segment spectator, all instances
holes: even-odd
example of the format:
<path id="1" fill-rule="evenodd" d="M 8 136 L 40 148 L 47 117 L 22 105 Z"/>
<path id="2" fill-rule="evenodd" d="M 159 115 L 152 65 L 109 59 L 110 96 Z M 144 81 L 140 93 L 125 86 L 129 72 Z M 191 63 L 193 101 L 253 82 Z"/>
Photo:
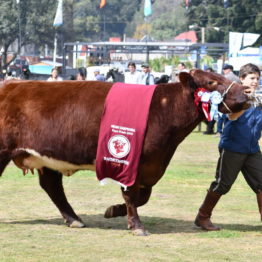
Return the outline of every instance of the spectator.
<path id="1" fill-rule="evenodd" d="M 177 67 L 178 69 L 179 74 L 181 72 L 188 72 L 189 71 L 186 67 L 185 63 L 181 62 L 180 62 Z"/>
<path id="2" fill-rule="evenodd" d="M 87 71 L 86 73 L 86 68 L 82 67 L 81 67 L 77 69 L 79 70 L 78 71 L 76 76 L 76 80 L 85 80 L 86 79 Z"/>
<path id="3" fill-rule="evenodd" d="M 217 135 L 215 136 L 221 137 L 221 136 L 223 132 L 224 124 L 227 118 L 226 114 L 222 114 L 224 115 L 218 117 L 217 126 Z"/>
<path id="4" fill-rule="evenodd" d="M 64 79 L 62 78 L 58 75 L 58 69 L 57 68 L 53 68 L 51 72 L 51 76 L 46 80 L 49 81 L 61 81 Z"/>
<path id="5" fill-rule="evenodd" d="M 209 135 L 215 134 L 214 129 L 216 121 L 214 119 L 210 121 L 203 121 L 206 123 L 207 127 L 206 131 L 202 134 Z M 205 70 L 207 72 L 214 72 L 214 70 L 210 67 Z"/>
<path id="6" fill-rule="evenodd" d="M 142 64 L 141 69 L 142 67 L 142 72 L 139 77 L 138 83 L 140 84 L 149 85 L 154 85 L 154 77 L 150 72 L 150 68 L 148 64 L 147 63 L 143 63 L 145 64 Z"/>
<path id="7" fill-rule="evenodd" d="M 207 67 L 205 71 L 208 72 L 214 72 L 213 68 L 209 67 L 208 68 Z"/>
<path id="8" fill-rule="evenodd" d="M 17 78 L 16 77 L 16 72 L 14 71 L 9 70 L 6 74 L 5 79 L 6 80 L 19 79 Z"/>
<path id="9" fill-rule="evenodd" d="M 138 84 L 139 82 L 140 73 L 137 71 L 136 70 L 136 64 L 133 62 L 129 62 L 128 65 L 129 72 L 125 73 L 125 83 L 132 84 Z"/>
<path id="10" fill-rule="evenodd" d="M 105 82 L 106 80 L 105 76 L 102 74 L 100 74 L 100 70 L 98 69 L 97 68 L 94 72 L 95 79 L 98 81 L 102 81 Z"/>
<path id="11" fill-rule="evenodd" d="M 231 81 L 234 81 L 238 83 L 242 83 L 241 82 L 238 76 L 236 76 L 233 72 L 233 66 L 228 64 L 225 64 L 223 67 L 223 73 L 226 78 Z"/>

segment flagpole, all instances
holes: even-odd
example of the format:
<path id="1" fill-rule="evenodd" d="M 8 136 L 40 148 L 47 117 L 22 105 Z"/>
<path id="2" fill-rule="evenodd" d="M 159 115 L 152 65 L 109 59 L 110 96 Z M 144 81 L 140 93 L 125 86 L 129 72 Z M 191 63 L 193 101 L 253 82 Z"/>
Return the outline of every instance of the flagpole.
<path id="1" fill-rule="evenodd" d="M 144 5 L 144 14 L 146 25 L 146 62 L 149 63 L 149 55 L 148 40 L 148 36 L 149 32 L 148 27 L 148 18 L 151 14 L 152 16 L 152 4 L 151 0 L 145 0 Z"/>
<path id="2" fill-rule="evenodd" d="M 106 30 L 105 17 L 105 13 L 103 8 L 102 10 L 103 16 L 103 41 L 106 41 L 106 36 L 105 38 Z"/>
<path id="3" fill-rule="evenodd" d="M 56 59 L 57 47 L 57 31 L 55 31 L 54 44 L 53 59 L 53 63 L 55 68 Z"/>
<path id="4" fill-rule="evenodd" d="M 57 36 L 58 38 L 57 28 L 63 24 L 63 0 L 58 0 L 58 4 L 56 13 L 53 25 L 55 28 L 54 44 L 53 59 L 54 67 L 56 62 L 57 46 Z"/>
<path id="5" fill-rule="evenodd" d="M 16 0 L 18 7 L 18 21 L 19 31 L 18 46 L 18 53 L 21 54 L 21 13 L 20 0 Z"/>

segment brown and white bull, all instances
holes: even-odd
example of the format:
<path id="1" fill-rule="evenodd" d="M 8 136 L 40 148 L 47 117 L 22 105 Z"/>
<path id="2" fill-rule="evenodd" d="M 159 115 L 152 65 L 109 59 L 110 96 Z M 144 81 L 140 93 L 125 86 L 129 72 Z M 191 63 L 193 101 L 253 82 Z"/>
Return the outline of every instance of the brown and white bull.
<path id="1" fill-rule="evenodd" d="M 95 170 L 95 159 L 96 155 L 100 122 L 105 99 L 113 83 L 77 81 L 50 82 L 36 81 L 14 81 L 4 83 L 0 91 L 0 175 L 11 160 L 25 172 L 30 169 L 38 169 L 40 184 L 60 211 L 68 226 L 73 227 L 83 227 L 84 224 L 71 207 L 67 200 L 63 189 L 62 180 L 63 175 L 70 175 L 79 170 Z M 204 88 L 210 91 L 216 90 L 224 95 L 223 101 L 219 106 L 220 111 L 225 113 L 236 112 L 248 107 L 248 98 L 245 92 L 246 87 L 231 82 L 218 74 L 204 72 L 200 70 L 196 70 L 191 73 L 180 73 L 180 83 L 160 84 L 156 87 L 151 103 L 144 143 L 138 168 L 138 173 L 135 183 L 127 191 L 121 190 L 125 203 L 111 206 L 105 211 L 105 218 L 127 215 L 128 227 L 135 234 L 142 235 L 146 234 L 137 212 L 137 207 L 144 205 L 149 199 L 152 188 L 164 174 L 167 167 L 177 147 L 190 132 L 204 119 L 204 115 L 194 103 L 194 93 L 197 88 Z"/>

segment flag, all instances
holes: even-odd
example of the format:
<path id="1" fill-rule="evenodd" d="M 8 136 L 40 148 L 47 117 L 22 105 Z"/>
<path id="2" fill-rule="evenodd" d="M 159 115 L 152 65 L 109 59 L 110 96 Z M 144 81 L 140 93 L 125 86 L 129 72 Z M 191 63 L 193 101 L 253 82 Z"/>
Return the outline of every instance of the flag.
<path id="1" fill-rule="evenodd" d="M 152 5 L 151 0 L 145 0 L 144 7 L 144 16 L 146 17 L 151 15 L 152 13 Z"/>
<path id="2" fill-rule="evenodd" d="M 64 0 L 58 0 L 58 5 L 54 21 L 53 26 L 56 27 L 57 27 L 63 24 L 63 11 L 62 9 L 63 3 L 62 1 Z"/>
<path id="3" fill-rule="evenodd" d="M 240 49 L 241 49 L 243 38 L 243 33 L 235 32 L 229 32 L 229 56 L 232 57 L 237 57 L 237 54 Z"/>
<path id="4" fill-rule="evenodd" d="M 260 36 L 260 34 L 248 33 L 230 32 L 229 33 L 229 56 L 234 57 L 236 57 L 238 52 L 239 51 L 245 47 L 253 45 L 257 40 Z"/>
<path id="5" fill-rule="evenodd" d="M 191 0 L 185 0 L 186 8 L 187 9 L 188 9 L 190 1 Z"/>
<path id="6" fill-rule="evenodd" d="M 224 0 L 224 8 L 227 8 L 228 6 L 228 1 L 226 0 Z"/>
<path id="7" fill-rule="evenodd" d="M 260 36 L 260 34 L 250 33 L 244 33 L 243 35 L 243 39 L 241 48 L 245 48 L 244 47 L 253 45 L 257 40 Z"/>
<path id="8" fill-rule="evenodd" d="M 106 0 L 101 0 L 100 4 L 100 8 L 103 8 L 106 4 Z"/>

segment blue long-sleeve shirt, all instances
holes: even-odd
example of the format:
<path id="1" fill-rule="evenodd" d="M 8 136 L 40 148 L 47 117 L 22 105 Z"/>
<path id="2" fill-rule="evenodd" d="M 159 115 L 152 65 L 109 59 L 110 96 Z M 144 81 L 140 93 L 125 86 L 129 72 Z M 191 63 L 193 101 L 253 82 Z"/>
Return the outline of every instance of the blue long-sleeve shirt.
<path id="1" fill-rule="evenodd" d="M 259 140 L 261 136 L 262 128 L 262 107 L 252 107 L 247 110 L 236 120 L 232 121 L 228 119 L 225 122 L 223 131 L 219 145 L 219 148 L 225 149 L 229 151 L 250 154 L 256 153 L 260 151 Z"/>

